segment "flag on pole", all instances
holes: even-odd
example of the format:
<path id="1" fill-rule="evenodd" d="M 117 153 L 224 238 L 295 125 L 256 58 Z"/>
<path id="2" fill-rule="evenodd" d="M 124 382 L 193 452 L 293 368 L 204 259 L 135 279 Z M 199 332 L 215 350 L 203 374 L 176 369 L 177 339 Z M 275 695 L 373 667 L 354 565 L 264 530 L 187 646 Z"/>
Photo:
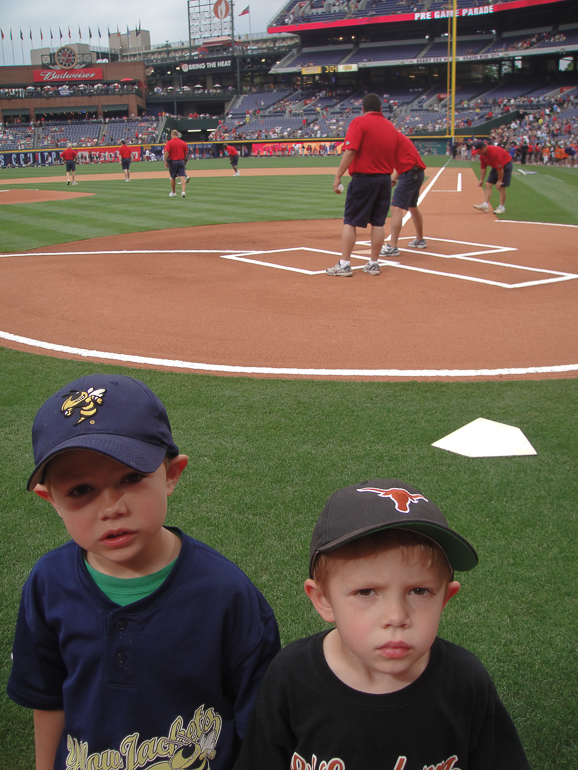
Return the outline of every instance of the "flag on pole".
<path id="1" fill-rule="evenodd" d="M 20 29 L 20 38 L 23 42 L 23 34 L 21 28 Z"/>
<path id="2" fill-rule="evenodd" d="M 71 41 L 71 36 L 70 25 L 68 28 L 68 36 Z"/>
<path id="3" fill-rule="evenodd" d="M 63 35 L 60 27 L 59 26 L 59 30 L 60 40 L 64 39 L 63 38 Z"/>
<path id="4" fill-rule="evenodd" d="M 81 29 L 79 25 L 79 39 L 81 40 L 82 38 Z"/>
<path id="5" fill-rule="evenodd" d="M 99 26 L 98 27 L 98 35 L 100 41 L 101 38 L 101 32 Z"/>
<path id="6" fill-rule="evenodd" d="M 5 36 L 1 28 L 0 29 L 1 39 L 4 40 Z"/>
<path id="7" fill-rule="evenodd" d="M 139 36 L 141 31 L 140 26 L 140 18 L 139 21 L 138 27 L 136 27 L 136 34 L 137 38 Z"/>
<path id="8" fill-rule="evenodd" d="M 89 40 L 93 39 L 92 38 L 92 35 L 90 27 L 88 28 L 89 36 Z"/>
<path id="9" fill-rule="evenodd" d="M 119 30 L 119 26 L 117 24 L 117 35 L 120 39 L 121 35 L 121 34 Z"/>
<path id="10" fill-rule="evenodd" d="M 53 34 L 50 26 L 50 38 L 52 42 L 53 39 Z"/>
<path id="11" fill-rule="evenodd" d="M 41 27 L 40 29 L 40 37 L 42 43 L 43 40 L 43 35 Z"/>
<path id="12" fill-rule="evenodd" d="M 10 27 L 10 38 L 11 42 L 13 39 L 12 30 Z"/>
<path id="13" fill-rule="evenodd" d="M 250 13 L 250 6 L 248 6 L 238 15 L 241 16 L 246 15 Z"/>
<path id="14" fill-rule="evenodd" d="M 30 27 L 30 32 L 29 37 L 30 35 L 30 40 L 33 41 L 33 38 L 31 29 Z"/>

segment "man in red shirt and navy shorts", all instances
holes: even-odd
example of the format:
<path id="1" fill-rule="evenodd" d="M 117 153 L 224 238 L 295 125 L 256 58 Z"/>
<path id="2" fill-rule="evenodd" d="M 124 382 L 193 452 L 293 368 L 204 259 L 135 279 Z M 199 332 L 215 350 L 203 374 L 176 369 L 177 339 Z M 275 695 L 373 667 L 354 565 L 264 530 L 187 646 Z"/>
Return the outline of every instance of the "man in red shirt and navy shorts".
<path id="1" fill-rule="evenodd" d="M 122 138 L 119 153 L 121 160 L 121 165 L 124 172 L 125 182 L 130 182 L 130 168 L 131 158 L 132 152 L 129 146 L 127 146 L 126 141 Z"/>
<path id="2" fill-rule="evenodd" d="M 234 176 L 239 176 L 240 174 L 238 169 L 239 153 L 237 149 L 232 145 L 225 145 L 225 151 L 227 152 L 230 162 L 231 166 L 234 171 Z"/>
<path id="3" fill-rule="evenodd" d="M 423 217 L 418 207 L 419 193 L 424 180 L 426 166 L 422 160 L 413 142 L 400 132 L 395 161 L 395 170 L 392 176 L 392 186 L 395 186 L 391 208 L 392 213 L 391 222 L 391 234 L 390 243 L 383 247 L 381 251 L 381 256 L 386 258 L 399 256 L 398 243 L 398 238 L 402 229 L 404 212 L 409 210 L 416 232 L 416 238 L 408 243 L 410 248 L 427 249 L 427 244 L 423 236 Z"/>
<path id="4" fill-rule="evenodd" d="M 398 140 L 398 130 L 383 116 L 381 100 L 377 94 L 366 94 L 362 104 L 363 114 L 352 121 L 346 134 L 341 161 L 334 180 L 333 189 L 338 195 L 344 189 L 341 180 L 347 169 L 351 176 L 345 204 L 341 260 L 333 267 L 326 270 L 327 275 L 348 277 L 352 276 L 350 258 L 356 242 L 356 228 L 371 225 L 371 257 L 362 270 L 372 275 L 378 275 L 380 271 L 378 260 L 385 236 L 384 228 L 391 197 L 391 174 L 393 170 Z"/>
<path id="5" fill-rule="evenodd" d="M 177 175 L 180 179 L 181 189 L 181 198 L 186 197 L 185 190 L 185 186 L 188 182 L 189 178 L 186 174 L 185 166 L 188 155 L 188 145 L 181 139 L 178 131 L 174 129 L 171 132 L 171 138 L 165 146 L 163 157 L 165 164 L 169 171 L 171 186 L 171 192 L 168 197 L 176 197 L 176 181 Z"/>
<path id="6" fill-rule="evenodd" d="M 72 148 L 72 143 L 68 143 L 66 149 L 60 153 L 61 160 L 65 160 L 67 177 L 67 185 L 77 185 L 75 179 L 76 159 L 78 154 L 76 150 Z"/>
<path id="7" fill-rule="evenodd" d="M 474 144 L 474 150 L 479 153 L 481 166 L 481 175 L 479 186 L 483 188 L 487 167 L 491 166 L 491 171 L 485 184 L 485 201 L 481 204 L 474 204 L 474 208 L 483 211 L 488 211 L 493 184 L 498 188 L 500 203 L 493 213 L 500 214 L 505 213 L 506 189 L 510 184 L 513 167 L 513 162 L 510 153 L 500 146 L 488 145 L 481 141 Z"/>

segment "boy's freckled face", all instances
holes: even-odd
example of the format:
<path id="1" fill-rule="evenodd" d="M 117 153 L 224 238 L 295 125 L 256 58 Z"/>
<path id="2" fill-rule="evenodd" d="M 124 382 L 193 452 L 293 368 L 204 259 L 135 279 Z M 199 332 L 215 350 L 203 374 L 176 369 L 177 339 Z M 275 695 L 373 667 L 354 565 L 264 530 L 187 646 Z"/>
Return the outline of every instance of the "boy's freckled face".
<path id="1" fill-rule="evenodd" d="M 176 481 L 171 481 L 164 463 L 153 473 L 142 474 L 108 457 L 92 451 L 79 449 L 65 452 L 55 457 L 50 464 L 45 485 L 37 486 L 38 493 L 55 507 L 72 539 L 96 559 L 89 558 L 89 562 L 95 566 L 102 560 L 126 566 L 143 559 L 156 547 L 167 513 L 167 498 L 173 491 Z"/>
<path id="2" fill-rule="evenodd" d="M 427 666 L 431 647 L 437 634 L 441 613 L 446 603 L 459 589 L 459 584 L 455 582 L 448 584 L 442 570 L 436 566 L 427 567 L 421 561 L 408 558 L 397 548 L 372 556 L 349 561 L 341 561 L 334 574 L 330 577 L 326 593 L 331 615 L 338 630 L 331 643 L 345 671 L 350 670 L 355 681 L 373 683 L 377 690 L 390 691 L 403 687 L 418 678 Z"/>

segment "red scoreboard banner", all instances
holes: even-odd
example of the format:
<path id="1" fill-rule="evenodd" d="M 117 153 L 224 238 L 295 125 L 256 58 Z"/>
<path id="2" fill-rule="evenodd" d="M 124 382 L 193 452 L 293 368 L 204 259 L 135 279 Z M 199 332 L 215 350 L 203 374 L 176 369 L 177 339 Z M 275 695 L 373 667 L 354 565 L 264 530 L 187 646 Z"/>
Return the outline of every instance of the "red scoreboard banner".
<path id="1" fill-rule="evenodd" d="M 63 69 L 33 70 L 33 78 L 34 82 L 56 83 L 63 82 L 92 81 L 103 80 L 103 72 L 102 68 L 96 68 L 94 69 Z"/>

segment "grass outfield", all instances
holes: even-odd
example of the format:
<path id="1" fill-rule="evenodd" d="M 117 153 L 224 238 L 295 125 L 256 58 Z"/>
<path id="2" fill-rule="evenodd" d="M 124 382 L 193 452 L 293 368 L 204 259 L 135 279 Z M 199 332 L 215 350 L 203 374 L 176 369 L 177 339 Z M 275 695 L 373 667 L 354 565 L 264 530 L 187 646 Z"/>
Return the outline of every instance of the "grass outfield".
<path id="1" fill-rule="evenodd" d="M 167 405 L 177 444 L 192 460 L 169 505 L 169 522 L 212 545 L 241 566 L 265 594 L 278 616 L 284 643 L 323 628 L 300 587 L 307 574 L 308 547 L 312 526 L 328 495 L 341 486 L 374 477 L 400 478 L 414 484 L 442 508 L 451 524 L 474 544 L 480 555 L 479 567 L 461 577 L 462 590 L 445 611 L 440 634 L 472 650 L 485 663 L 514 719 L 534 770 L 576 770 L 578 706 L 574 657 L 578 639 L 576 543 L 578 539 L 576 460 L 578 452 L 578 379 L 531 382 L 434 383 L 332 382 L 221 377 L 130 369 L 45 357 L 0 348 L 0 572 L 2 580 L 0 639 L 0 770 L 30 770 L 34 763 L 31 713 L 13 704 L 3 692 L 10 668 L 10 651 L 21 586 L 35 561 L 45 552 L 68 539 L 53 509 L 23 489 L 33 464 L 29 430 L 36 410 L 45 398 L 73 378 L 92 371 L 122 372 L 145 380 Z M 308 176 L 295 178 L 200 179 L 190 183 L 195 193 L 184 201 L 169 199 L 167 181 L 99 182 L 78 185 L 83 192 L 91 185 L 97 196 L 67 203 L 0 206 L 3 252 L 120 232 L 221 222 L 341 216 L 343 201 L 332 193 L 329 178 Z M 479 416 L 519 426 L 539 453 L 531 457 L 469 459 L 432 448 L 431 443 Z M 508 218 L 563 222 L 572 213 L 551 197 L 551 220 L 545 219 L 544 193 L 564 183 L 575 202 L 578 171 L 547 168 L 535 176 L 514 178 L 508 201 Z"/>
<path id="2" fill-rule="evenodd" d="M 186 200 L 168 198 L 168 179 L 138 179 L 138 170 L 162 170 L 161 163 L 140 163 L 132 164 L 133 178 L 127 186 L 116 163 L 79 167 L 77 192 L 94 193 L 94 197 L 62 201 L 0 206 L 0 230 L 2 234 L 1 252 L 17 252 L 59 243 L 124 233 L 200 225 L 255 221 L 341 218 L 343 210 L 343 198 L 333 193 L 330 174 L 292 177 L 245 177 L 193 178 L 188 186 Z M 522 176 L 517 170 L 508 193 L 507 218 L 517 220 L 537 219 L 541 221 L 578 225 L 578 169 L 533 167 L 526 167 L 538 173 Z M 327 166 L 329 170 L 337 167 L 337 158 L 264 158 L 243 159 L 240 168 L 269 168 Z M 0 189 L 2 180 L 50 177 L 59 173 L 65 178 L 63 169 L 35 169 L 9 170 L 0 172 Z M 190 162 L 190 168 L 200 170 L 230 168 L 226 159 Z M 118 173 L 118 180 L 82 181 L 83 174 L 103 174 Z M 63 190 L 65 183 L 33 182 L 34 189 Z M 426 158 L 432 170 L 447 162 L 444 157 Z M 450 165 L 474 168 L 479 175 L 479 164 L 454 161 Z M 498 196 L 494 190 L 493 201 L 497 204 Z"/>

